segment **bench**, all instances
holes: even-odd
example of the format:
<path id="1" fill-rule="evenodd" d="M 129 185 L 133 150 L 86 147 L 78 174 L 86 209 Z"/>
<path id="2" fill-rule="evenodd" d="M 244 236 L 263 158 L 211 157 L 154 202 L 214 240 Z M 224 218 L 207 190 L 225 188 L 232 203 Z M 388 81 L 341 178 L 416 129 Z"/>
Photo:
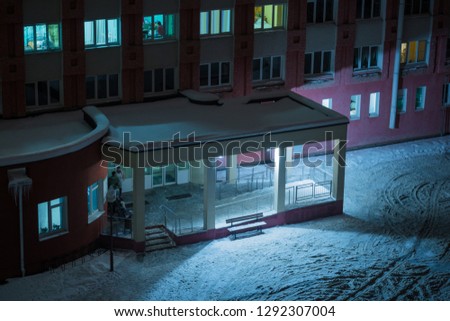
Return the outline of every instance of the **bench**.
<path id="1" fill-rule="evenodd" d="M 262 227 L 266 225 L 266 222 L 262 221 L 263 213 L 257 213 L 228 219 L 226 221 L 227 224 L 231 224 L 228 230 L 235 239 L 237 234 L 255 230 L 260 233 L 262 232 Z"/>

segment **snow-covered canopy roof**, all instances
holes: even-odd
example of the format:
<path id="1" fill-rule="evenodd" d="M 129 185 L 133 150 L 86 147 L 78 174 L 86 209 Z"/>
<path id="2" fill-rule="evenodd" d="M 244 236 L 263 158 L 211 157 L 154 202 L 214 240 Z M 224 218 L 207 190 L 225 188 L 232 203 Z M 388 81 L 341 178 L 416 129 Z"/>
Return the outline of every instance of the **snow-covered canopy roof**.
<path id="1" fill-rule="evenodd" d="M 175 142 L 172 147 L 188 145 L 194 134 L 196 141 L 221 141 L 260 136 L 270 132 L 274 134 L 347 124 L 349 120 L 340 114 L 304 97 L 291 92 L 274 93 L 254 95 L 217 101 L 210 96 L 202 97 L 202 94 L 189 92 L 185 97 L 181 97 L 153 102 L 100 108 L 110 121 L 110 136 L 106 137 L 103 141 L 129 151 L 132 146 L 134 152 L 136 147 L 140 150 L 149 150 L 161 148 L 160 142 Z M 124 134 L 131 139 L 123 141 Z"/>
<path id="2" fill-rule="evenodd" d="M 82 111 L 78 111 L 46 114 L 38 116 L 11 120 L 0 120 L 0 166 L 4 166 L 20 164 L 52 158 L 73 152 L 81 149 L 100 139 L 108 132 L 109 122 L 103 114 L 95 107 L 85 107 Z"/>

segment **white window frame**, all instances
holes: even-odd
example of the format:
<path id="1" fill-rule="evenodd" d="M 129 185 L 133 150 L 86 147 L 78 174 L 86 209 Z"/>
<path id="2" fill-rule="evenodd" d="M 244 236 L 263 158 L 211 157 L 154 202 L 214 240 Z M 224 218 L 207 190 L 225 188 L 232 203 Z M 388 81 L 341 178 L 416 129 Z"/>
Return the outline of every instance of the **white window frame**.
<path id="1" fill-rule="evenodd" d="M 418 111 L 422 111 L 425 109 L 426 95 L 426 86 L 420 86 L 416 88 L 415 97 L 415 110 Z M 420 102 L 418 99 L 417 91 L 420 89 L 422 93 Z M 419 105 L 418 103 L 419 101 Z"/>
<path id="2" fill-rule="evenodd" d="M 450 106 L 450 82 L 449 82 L 443 85 L 443 91 L 442 102 L 443 106 L 448 107 Z"/>
<path id="3" fill-rule="evenodd" d="M 200 68 L 203 66 L 208 66 L 208 84 L 206 85 L 199 85 L 202 87 L 216 87 L 230 85 L 231 83 L 232 66 L 231 62 L 227 61 L 222 61 L 218 62 L 215 62 L 200 64 Z M 211 69 L 212 71 L 211 65 L 216 63 L 220 64 L 219 65 L 219 84 L 215 85 L 211 85 Z M 222 83 L 222 65 L 228 63 L 229 67 L 229 81 L 227 82 Z"/>
<path id="4" fill-rule="evenodd" d="M 157 37 L 152 33 L 150 37 L 148 37 L 148 32 L 146 36 L 143 29 L 143 40 L 145 43 L 152 42 L 159 42 L 163 40 L 172 40 L 177 38 L 177 15 L 174 13 L 158 13 L 160 14 L 155 14 L 145 15 L 143 18 L 143 27 L 144 25 L 144 20 L 147 18 L 151 18 L 152 22 L 150 23 L 155 24 L 155 16 L 159 16 L 162 15 L 163 17 L 163 26 L 165 30 L 165 36 L 161 37 Z M 172 35 L 168 35 L 169 23 L 169 16 L 173 16 L 173 33 Z"/>
<path id="5" fill-rule="evenodd" d="M 94 84 L 94 89 L 95 97 L 93 98 L 88 98 L 86 94 L 86 97 L 87 101 L 97 101 L 112 100 L 116 100 L 120 98 L 121 94 L 121 79 L 120 74 L 103 74 L 99 75 L 87 75 L 86 78 L 85 82 L 86 90 L 87 92 L 87 79 L 92 77 L 95 79 Z M 106 76 L 106 97 L 102 98 L 98 98 L 98 77 L 100 76 Z M 110 76 L 115 76 L 113 75 L 117 75 L 118 81 L 117 96 L 112 96 L 110 93 Z"/>
<path id="6" fill-rule="evenodd" d="M 322 100 L 322 106 L 326 107 L 327 108 L 332 109 L 332 98 L 325 98 L 323 99 Z"/>
<path id="7" fill-rule="evenodd" d="M 56 51 L 60 51 L 62 48 L 62 39 L 61 24 L 59 23 L 39 23 L 30 25 L 28 24 L 23 27 L 24 32 L 23 39 L 24 47 L 24 51 L 26 54 L 35 53 L 40 53 Z M 58 36 L 59 46 L 54 48 L 50 48 L 47 46 L 47 49 L 39 50 L 38 51 L 37 46 L 36 44 L 38 40 L 37 41 L 36 26 L 38 26 L 39 25 L 45 25 L 46 33 L 46 38 L 47 44 L 50 42 L 50 38 L 49 27 L 51 25 L 57 25 L 58 27 Z M 34 28 L 33 29 L 33 48 L 29 49 L 28 50 L 28 46 L 24 43 L 25 39 L 25 29 L 30 27 Z"/>
<path id="8" fill-rule="evenodd" d="M 200 11 L 200 37 L 207 37 L 221 35 L 231 35 L 232 31 L 232 14 L 233 10 L 230 8 L 226 8 L 222 9 L 217 9 L 205 11 Z M 212 33 L 212 23 L 211 18 L 213 11 L 219 11 L 219 32 L 215 33 Z M 226 12 L 228 12 L 228 31 L 223 28 L 224 27 L 223 23 L 224 15 L 226 16 Z M 202 32 L 203 19 L 207 20 L 206 21 L 206 32 Z"/>
<path id="9" fill-rule="evenodd" d="M 334 4 L 335 4 L 334 0 L 332 0 L 331 4 L 333 8 L 332 18 L 331 20 L 327 20 L 326 14 L 328 5 L 327 0 L 308 0 L 307 3 L 307 9 L 308 11 L 309 3 L 313 3 L 314 4 L 313 15 L 313 21 L 306 22 L 309 23 L 324 23 L 333 22 L 335 19 L 335 13 Z M 322 21 L 317 22 L 317 1 L 323 1 Z M 307 12 L 307 16 L 308 18 L 308 14 Z"/>
<path id="10" fill-rule="evenodd" d="M 401 114 L 406 113 L 407 99 L 407 88 L 403 88 L 398 90 L 397 99 L 397 113 Z M 399 107 L 399 102 L 401 98 L 402 104 L 400 109 Z"/>
<path id="11" fill-rule="evenodd" d="M 426 40 L 423 39 L 419 40 L 414 40 L 406 42 L 402 42 L 401 47 L 401 65 L 427 64 L 428 58 L 429 42 Z M 425 55 L 423 60 L 419 60 L 419 47 L 421 43 L 425 43 Z M 412 43 L 415 43 L 416 48 L 415 51 L 415 57 L 414 61 L 409 62 L 409 57 Z M 406 57 L 402 57 L 404 52 L 405 56 Z"/>
<path id="12" fill-rule="evenodd" d="M 144 91 L 144 95 L 147 96 L 154 95 L 163 94 L 177 90 L 178 86 L 177 87 L 176 68 L 174 67 L 168 67 L 164 68 L 159 68 L 151 69 L 143 71 L 146 72 L 152 71 L 152 90 L 150 91 Z M 158 69 L 162 69 L 163 71 L 163 90 L 161 91 L 155 91 L 155 71 Z M 169 70 L 171 69 L 173 70 L 174 78 L 173 82 L 174 80 L 173 87 L 175 88 L 169 89 L 167 87 L 167 81 L 166 76 L 167 70 Z"/>
<path id="13" fill-rule="evenodd" d="M 84 29 L 84 34 L 83 32 L 84 39 L 85 49 L 101 48 L 106 47 L 116 46 L 120 46 L 121 40 L 121 31 L 120 18 L 103 18 L 105 19 L 86 20 L 83 25 Z M 105 43 L 98 44 L 97 30 L 97 21 L 105 21 Z M 117 32 L 116 37 L 117 41 L 109 41 L 108 30 L 108 21 L 112 21 L 115 20 L 117 24 Z M 92 23 L 93 43 L 86 44 L 86 23 Z"/>
<path id="14" fill-rule="evenodd" d="M 353 69 L 355 71 L 361 71 L 373 69 L 380 69 L 381 52 L 380 47 L 380 46 L 375 45 L 373 46 L 364 46 L 356 48 L 354 48 L 354 52 Z M 363 67 L 362 56 L 363 50 L 368 47 L 368 58 L 367 67 Z M 377 61 L 376 65 L 372 65 L 371 60 L 372 55 L 374 50 L 376 51 Z M 357 56 L 358 60 L 357 67 L 355 67 L 355 60 L 356 50 L 358 51 L 358 55 Z"/>
<path id="15" fill-rule="evenodd" d="M 42 108 L 55 106 L 59 106 L 61 105 L 62 97 L 62 90 L 61 81 L 59 80 L 41 80 L 43 81 L 39 81 L 29 82 L 25 83 L 25 86 L 32 84 L 34 85 L 35 103 L 34 105 L 30 105 L 26 104 L 26 108 L 28 109 L 37 108 Z M 48 103 L 44 105 L 40 105 L 39 102 L 39 93 L 38 84 L 41 82 L 46 82 L 47 84 L 47 101 Z M 58 82 L 59 90 L 59 100 L 60 101 L 51 103 L 51 93 L 50 82 Z M 26 102 L 26 96 L 25 98 L 25 104 Z"/>
<path id="16" fill-rule="evenodd" d="M 310 64 L 311 69 L 311 73 L 306 73 L 305 71 L 305 75 L 314 75 L 329 74 L 333 74 L 334 66 L 334 52 L 330 50 L 325 50 L 323 51 L 309 52 L 305 53 L 305 68 L 306 66 L 306 57 L 307 55 L 311 55 L 311 66 Z M 321 64 L 320 73 L 314 73 L 314 68 L 315 62 L 314 64 L 315 54 L 319 52 L 321 53 Z M 328 71 L 324 71 L 324 59 L 325 53 L 330 53 L 330 60 L 329 64 L 330 66 L 330 70 Z"/>
<path id="17" fill-rule="evenodd" d="M 64 196 L 53 199 L 49 201 L 40 202 L 38 205 L 45 204 L 47 205 L 48 225 L 48 232 L 41 232 L 41 229 L 39 225 L 39 216 L 38 218 L 38 230 L 39 240 L 43 240 L 66 234 L 68 230 L 67 221 L 68 223 L 67 216 L 67 198 L 68 197 Z M 61 207 L 61 227 L 58 229 L 53 229 L 52 214 L 52 209 L 57 207 Z M 51 202 L 56 201 L 54 200 L 62 200 L 61 202 L 55 205 L 51 205 Z M 39 209 L 37 214 L 39 215 Z"/>
<path id="18" fill-rule="evenodd" d="M 266 16 L 265 12 L 265 6 L 272 6 L 272 22 L 274 22 L 275 11 L 274 7 L 277 6 L 282 6 L 282 15 L 283 13 L 282 21 L 282 25 L 280 26 L 276 26 L 266 27 L 264 23 L 264 19 L 261 19 L 261 26 L 257 28 L 256 21 L 256 16 L 253 18 L 255 18 L 254 27 L 254 31 L 257 32 L 272 30 L 277 30 L 284 29 L 286 22 L 286 10 L 287 4 L 281 3 L 274 3 L 270 4 L 267 4 L 255 5 L 255 11 L 257 7 L 261 7 L 262 18 Z"/>
<path id="19" fill-rule="evenodd" d="M 88 203 L 87 201 L 88 209 L 88 223 L 90 224 L 98 218 L 104 213 L 102 207 L 105 201 L 105 188 L 104 183 L 108 179 L 103 180 L 99 179 L 101 180 L 95 182 L 87 187 L 87 191 Z M 93 196 L 94 190 L 97 194 L 97 202 L 95 205 L 93 201 L 94 197 Z"/>
<path id="20" fill-rule="evenodd" d="M 360 119 L 361 101 L 361 95 L 359 94 L 355 95 L 352 95 L 350 101 L 350 119 L 352 120 L 356 120 Z"/>
<path id="21" fill-rule="evenodd" d="M 379 115 L 379 110 L 380 96 L 380 92 L 373 92 L 375 93 L 370 93 L 369 106 L 369 117 L 371 118 L 378 117 Z"/>
<path id="22" fill-rule="evenodd" d="M 356 19 L 368 19 L 379 18 L 381 15 L 382 4 L 382 0 L 357 0 L 357 6 Z M 364 17 L 365 11 L 365 7 L 367 3 L 369 3 L 370 1 L 370 8 L 371 8 L 369 17 Z M 379 3 L 378 15 L 375 15 L 375 2 L 378 1 Z M 360 12 L 358 12 L 358 6 L 359 2 L 361 4 L 360 7 Z"/>
<path id="23" fill-rule="evenodd" d="M 284 60 L 283 56 L 279 55 L 277 56 L 270 56 L 262 57 L 254 58 L 252 62 L 252 81 L 255 82 L 262 82 L 274 80 L 283 80 L 284 78 Z M 269 79 L 263 79 L 263 60 L 264 58 L 268 58 L 270 57 L 270 75 Z M 279 58 L 280 60 L 280 75 L 279 77 L 275 77 L 273 76 L 274 72 L 273 68 L 274 66 L 274 62 L 273 62 L 275 58 Z M 257 79 L 253 79 L 253 64 L 255 60 L 259 60 L 259 78 Z"/>

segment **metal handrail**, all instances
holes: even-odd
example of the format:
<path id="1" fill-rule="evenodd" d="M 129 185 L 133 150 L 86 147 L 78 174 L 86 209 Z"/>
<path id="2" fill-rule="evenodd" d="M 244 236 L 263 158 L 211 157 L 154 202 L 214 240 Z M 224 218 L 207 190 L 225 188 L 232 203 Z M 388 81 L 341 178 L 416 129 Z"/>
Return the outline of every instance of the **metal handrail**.
<path id="1" fill-rule="evenodd" d="M 169 228 L 167 224 L 168 218 L 170 218 L 168 214 L 169 214 L 172 216 L 175 223 L 174 225 L 173 232 L 176 234 L 180 232 L 181 230 L 181 226 L 180 217 L 171 209 L 167 206 L 166 205 L 162 205 L 158 208 L 163 211 L 164 215 L 164 225 L 168 228 Z"/>

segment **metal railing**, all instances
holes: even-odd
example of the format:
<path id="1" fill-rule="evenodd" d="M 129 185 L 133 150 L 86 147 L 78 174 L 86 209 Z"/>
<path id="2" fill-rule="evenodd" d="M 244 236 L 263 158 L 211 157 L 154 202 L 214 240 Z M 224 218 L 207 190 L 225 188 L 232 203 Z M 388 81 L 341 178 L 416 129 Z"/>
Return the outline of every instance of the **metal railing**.
<path id="1" fill-rule="evenodd" d="M 186 231 L 189 232 L 194 232 L 193 219 L 192 215 L 188 218 L 176 214 L 172 209 L 165 205 L 161 205 L 159 208 L 163 213 L 164 219 L 164 223 L 165 227 L 177 235 L 181 234 Z M 190 228 L 187 228 L 186 225 L 190 225 Z M 188 224 L 182 224 L 186 222 Z"/>
<path id="2" fill-rule="evenodd" d="M 310 199 L 322 198 L 327 197 L 331 197 L 332 189 L 332 180 L 326 180 L 328 181 L 305 183 L 301 184 L 297 184 L 290 183 L 289 186 L 286 186 L 286 192 L 285 196 L 286 202 L 284 202 L 288 205 L 301 202 Z"/>

